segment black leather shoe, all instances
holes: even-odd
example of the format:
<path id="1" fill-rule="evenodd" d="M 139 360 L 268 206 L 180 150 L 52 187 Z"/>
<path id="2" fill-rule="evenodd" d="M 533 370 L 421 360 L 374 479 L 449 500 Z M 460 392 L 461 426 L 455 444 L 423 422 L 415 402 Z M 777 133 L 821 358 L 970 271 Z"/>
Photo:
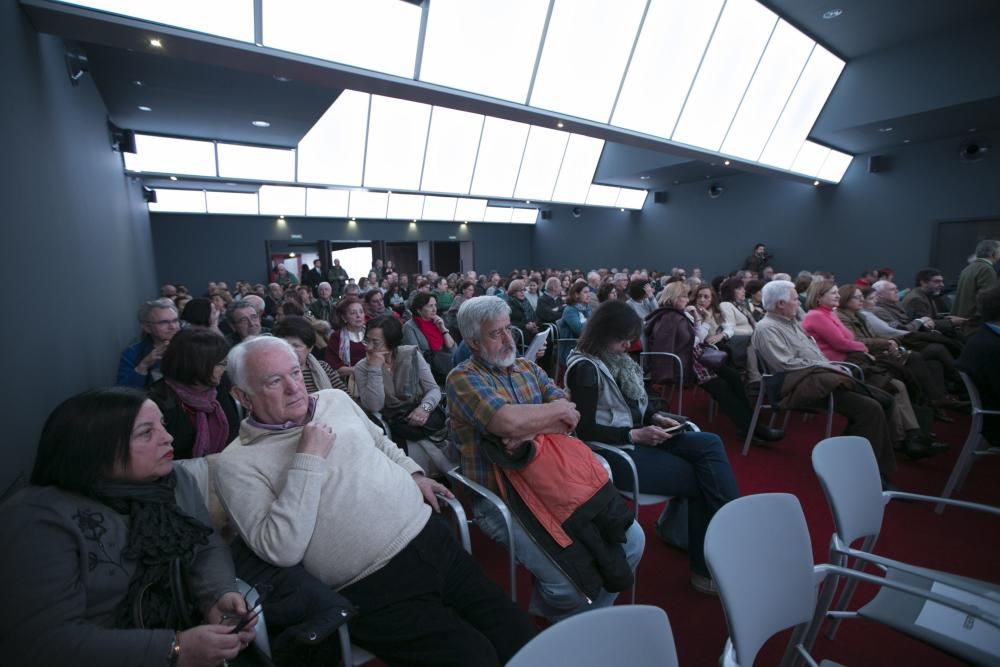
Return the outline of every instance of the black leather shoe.
<path id="1" fill-rule="evenodd" d="M 946 423 L 955 423 L 956 419 L 952 417 L 945 412 L 941 409 L 934 409 L 934 420 L 939 421 Z"/>
<path id="2" fill-rule="evenodd" d="M 770 442 L 781 440 L 785 434 L 783 430 L 774 428 L 764 425 L 758 425 L 755 429 L 754 438 Z"/>
<path id="3" fill-rule="evenodd" d="M 941 453 L 947 449 L 946 444 L 943 448 L 936 446 L 942 443 L 928 443 L 923 440 L 922 436 L 916 435 L 912 436 L 908 436 L 902 445 L 901 450 L 907 457 L 914 461 L 930 457 Z"/>

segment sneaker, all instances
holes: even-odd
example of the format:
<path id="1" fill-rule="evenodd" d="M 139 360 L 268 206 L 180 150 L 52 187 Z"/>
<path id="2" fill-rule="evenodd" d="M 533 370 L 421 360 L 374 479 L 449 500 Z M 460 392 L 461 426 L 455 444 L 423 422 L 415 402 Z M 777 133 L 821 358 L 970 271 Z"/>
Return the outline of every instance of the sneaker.
<path id="1" fill-rule="evenodd" d="M 697 592 L 708 595 L 718 596 L 718 590 L 712 578 L 695 573 L 691 573 L 691 582 L 692 586 Z"/>

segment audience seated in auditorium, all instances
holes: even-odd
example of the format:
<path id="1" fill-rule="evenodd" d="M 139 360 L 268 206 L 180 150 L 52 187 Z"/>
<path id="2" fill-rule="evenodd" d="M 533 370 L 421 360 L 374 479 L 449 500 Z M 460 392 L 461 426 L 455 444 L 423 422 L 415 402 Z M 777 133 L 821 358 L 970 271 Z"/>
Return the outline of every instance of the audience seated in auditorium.
<path id="1" fill-rule="evenodd" d="M 983 408 L 991 410 L 1000 410 L 1000 285 L 980 291 L 977 297 L 977 306 L 983 325 L 967 342 L 958 361 L 958 367 L 969 375 L 979 392 Z M 983 433 L 992 447 L 1000 447 L 1000 416 L 986 416 L 984 420 Z"/>
<path id="2" fill-rule="evenodd" d="M 190 328 L 209 329 L 221 333 L 219 326 L 220 311 L 216 308 L 211 300 L 203 298 L 198 298 L 189 300 L 180 314 L 180 320 L 186 326 Z"/>
<path id="3" fill-rule="evenodd" d="M 262 337 L 245 343 L 230 352 L 229 365 L 238 398 L 252 413 L 242 426 L 239 438 L 218 457 L 216 480 L 219 495 L 244 541 L 262 558 L 279 566 L 302 563 L 307 571 L 351 600 L 360 612 L 350 623 L 351 641 L 371 651 L 385 662 L 463 666 L 504 664 L 534 634 L 530 621 L 455 542 L 446 523 L 431 510 L 438 510 L 437 493 L 450 495 L 447 489 L 430 479 L 343 392 L 324 390 L 312 397 L 306 393 L 295 353 L 283 340 Z"/>
<path id="4" fill-rule="evenodd" d="M 570 352 L 575 345 L 576 340 L 582 332 L 584 326 L 592 311 L 590 303 L 591 295 L 588 285 L 581 281 L 571 285 L 566 295 L 563 311 L 558 323 L 559 347 L 559 360 L 564 363 Z"/>
<path id="5" fill-rule="evenodd" d="M 168 297 L 145 302 L 138 310 L 138 319 L 142 332 L 139 340 L 131 344 L 122 352 L 117 373 L 117 384 L 139 388 L 147 387 L 160 377 L 159 368 L 160 361 L 171 339 L 180 329 L 177 307 Z"/>
<path id="6" fill-rule="evenodd" d="M 551 275 L 544 283 L 544 291 L 539 295 L 538 304 L 536 311 L 540 323 L 556 323 L 560 320 L 564 306 L 563 295 L 563 288 L 560 278 Z"/>
<path id="7" fill-rule="evenodd" d="M 938 269 L 927 268 L 919 271 L 916 277 L 916 285 L 907 292 L 901 303 L 902 307 L 911 319 L 929 318 L 933 323 L 933 328 L 944 334 L 954 336 L 960 330 L 966 319 L 952 315 L 940 315 L 936 299 L 942 293 L 944 286 L 944 279 L 942 274 Z"/>
<path id="8" fill-rule="evenodd" d="M 347 383 L 347 379 L 354 371 L 354 366 L 365 357 L 365 349 L 362 343 L 366 318 L 363 303 L 359 300 L 351 296 L 346 296 L 337 304 L 336 311 L 342 326 L 332 333 L 328 341 L 325 360 Z"/>
<path id="9" fill-rule="evenodd" d="M 463 474 L 495 491 L 498 487 L 484 450 L 483 438 L 501 439 L 506 456 L 515 457 L 524 453 L 529 441 L 539 434 L 563 434 L 573 430 L 579 421 L 579 414 L 566 396 L 536 364 L 516 356 L 514 341 L 510 331 L 509 308 L 503 300 L 495 297 L 481 297 L 467 301 L 459 313 L 459 324 L 465 341 L 474 356 L 456 368 L 448 377 L 447 390 L 451 429 L 461 449 Z M 569 579 L 536 543 L 537 537 L 527 535 L 518 520 L 514 525 L 514 551 L 518 560 L 535 575 L 535 584 L 529 609 L 535 614 L 555 621 L 585 609 L 612 605 L 617 595 L 603 588 L 591 601 L 582 593 L 577 579 Z M 506 528 L 500 515 L 490 504 L 475 503 L 473 513 L 481 528 L 497 542 L 505 542 Z M 624 556 L 633 571 L 644 548 L 644 533 L 636 522 L 627 528 Z M 580 283 L 587 295 L 586 283 Z"/>
<path id="10" fill-rule="evenodd" d="M 508 284 L 506 301 L 511 310 L 511 324 L 526 334 L 526 342 L 530 340 L 530 336 L 539 330 L 539 321 L 534 306 L 527 300 L 527 282 L 522 279 L 515 279 Z"/>
<path id="11" fill-rule="evenodd" d="M 231 303 L 226 310 L 226 317 L 232 332 L 226 338 L 232 347 L 246 339 L 263 333 L 259 314 L 252 304 L 245 301 Z"/>

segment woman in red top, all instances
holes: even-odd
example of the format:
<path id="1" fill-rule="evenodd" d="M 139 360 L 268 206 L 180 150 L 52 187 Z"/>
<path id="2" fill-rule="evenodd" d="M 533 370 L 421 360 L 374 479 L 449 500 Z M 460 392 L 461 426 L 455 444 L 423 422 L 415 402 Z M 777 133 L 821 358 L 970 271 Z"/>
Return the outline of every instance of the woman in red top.
<path id="1" fill-rule="evenodd" d="M 437 314 L 436 299 L 432 293 L 420 292 L 414 296 L 411 306 L 414 317 L 403 326 L 403 344 L 410 345 L 416 345 L 422 353 L 445 351 L 450 352 L 455 346 L 455 342 L 441 317 Z"/>
<path id="2" fill-rule="evenodd" d="M 807 312 L 802 323 L 803 329 L 813 337 L 824 356 L 831 361 L 845 361 L 850 353 L 855 352 L 868 353 L 867 346 L 855 339 L 854 335 L 848 330 L 836 315 L 835 310 L 840 305 L 840 294 L 833 280 L 823 280 L 813 284 L 808 291 L 806 307 Z"/>

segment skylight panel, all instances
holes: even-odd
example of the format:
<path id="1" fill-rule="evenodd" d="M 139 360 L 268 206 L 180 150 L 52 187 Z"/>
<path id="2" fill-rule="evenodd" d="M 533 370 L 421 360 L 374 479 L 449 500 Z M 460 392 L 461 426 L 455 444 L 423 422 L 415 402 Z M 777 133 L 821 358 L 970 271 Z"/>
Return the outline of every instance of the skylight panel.
<path id="1" fill-rule="evenodd" d="M 587 205 L 612 207 L 610 206 L 616 206 L 621 188 L 596 184 L 592 184 L 590 188 L 585 202 Z"/>
<path id="2" fill-rule="evenodd" d="M 350 191 L 349 213 L 351 217 L 360 218 L 368 218 L 385 219 L 387 214 L 388 194 L 381 192 L 371 192 L 360 190 Z"/>
<path id="3" fill-rule="evenodd" d="M 295 151 L 291 149 L 268 148 L 219 143 L 217 148 L 220 177 L 267 181 L 286 181 L 293 182 L 295 178 Z"/>
<path id="4" fill-rule="evenodd" d="M 133 171 L 166 173 L 186 175 L 209 176 L 216 176 L 215 147 L 212 142 L 135 134 L 137 154 L 124 153 L 126 169 Z"/>
<path id="5" fill-rule="evenodd" d="M 161 0 L 75 0 L 67 3 L 162 24 L 247 42 L 254 42 L 254 0 L 214 0 L 207 2 L 200 0 L 172 0 L 168 2 Z"/>
<path id="6" fill-rule="evenodd" d="M 673 130 L 723 5 L 723 0 L 652 0 L 649 8 L 610 124 L 668 139 Z"/>
<path id="7" fill-rule="evenodd" d="M 362 182 L 370 95 L 345 89 L 337 99 L 298 144 L 298 182 L 353 186 L 360 186 Z"/>
<path id="8" fill-rule="evenodd" d="M 569 138 L 560 170 L 552 196 L 553 201 L 577 203 L 584 203 L 594 177 L 605 141 L 577 134 L 571 134 Z"/>
<path id="9" fill-rule="evenodd" d="M 784 169 L 789 169 L 834 86 L 844 66 L 844 62 L 819 45 L 816 45 L 759 159 L 761 163 Z"/>
<path id="10" fill-rule="evenodd" d="M 307 188 L 306 199 L 306 216 L 339 218 L 348 216 L 349 200 L 350 191 L 346 190 Z"/>
<path id="11" fill-rule="evenodd" d="M 424 206 L 424 195 L 393 193 L 389 195 L 388 204 L 388 208 L 386 216 L 389 219 L 405 219 L 414 220 L 421 219 Z"/>
<path id="12" fill-rule="evenodd" d="M 536 199 L 551 200 L 553 192 L 565 151 L 569 133 L 533 125 L 530 129 L 515 189 L 515 199 Z"/>
<path id="13" fill-rule="evenodd" d="M 801 147 L 791 168 L 792 171 L 810 176 L 816 176 L 820 171 L 824 163 L 830 152 L 829 148 L 814 143 L 806 140 Z"/>
<path id="14" fill-rule="evenodd" d="M 306 188 L 294 187 L 262 185 L 259 190 L 259 212 L 263 215 L 287 215 L 304 216 L 306 211 Z"/>
<path id="15" fill-rule="evenodd" d="M 454 197 L 425 196 L 423 210 L 420 217 L 425 220 L 439 220 L 450 221 L 455 219 L 456 204 L 458 200 Z"/>
<path id="16" fill-rule="evenodd" d="M 642 0 L 555 0 L 530 100 L 530 105 L 604 123 L 608 122 L 638 29 L 646 2 Z"/>
<path id="17" fill-rule="evenodd" d="M 842 179 L 853 158 L 851 155 L 845 154 L 832 149 L 817 176 L 820 179 L 835 183 L 839 183 Z"/>
<path id="18" fill-rule="evenodd" d="M 508 198 L 512 197 L 528 133 L 529 125 L 492 117 L 486 117 L 481 140 L 470 194 Z"/>
<path id="19" fill-rule="evenodd" d="M 519 224 L 535 224 L 538 216 L 538 209 L 532 208 L 514 208 L 512 211 L 511 222 Z"/>
<path id="20" fill-rule="evenodd" d="M 483 218 L 483 222 L 507 223 L 511 222 L 513 211 L 512 207 L 502 207 L 486 206 Z"/>
<path id="21" fill-rule="evenodd" d="M 157 202 L 147 204 L 149 211 L 159 212 L 206 213 L 205 193 L 201 190 L 156 189 Z"/>
<path id="22" fill-rule="evenodd" d="M 420 189 L 433 192 L 468 193 L 471 183 L 484 120 L 484 116 L 435 106 L 432 111 Z"/>
<path id="23" fill-rule="evenodd" d="M 728 0 L 694 82 L 672 138 L 674 141 L 715 151 L 719 149 L 777 21 L 777 16 L 754 0 Z"/>
<path id="24" fill-rule="evenodd" d="M 246 214 L 255 215 L 259 214 L 257 193 L 229 192 L 214 192 L 208 191 L 206 195 L 207 210 L 208 214 Z"/>
<path id="25" fill-rule="evenodd" d="M 421 8 L 411 3 L 397 0 L 263 0 L 263 39 L 266 46 L 366 69 L 409 78 L 413 78 L 421 17 Z"/>
<path id="26" fill-rule="evenodd" d="M 646 190 L 626 188 L 622 187 L 620 191 L 616 204 L 619 207 L 629 209 L 642 210 L 647 194 Z"/>
<path id="27" fill-rule="evenodd" d="M 459 198 L 457 202 L 454 218 L 455 221 L 479 222 L 483 221 L 487 204 L 487 200 L 479 199 Z"/>
<path id="28" fill-rule="evenodd" d="M 372 95 L 364 183 L 366 187 L 419 190 L 421 171 L 426 143 L 431 106 L 425 104 L 380 96 Z"/>
<path id="29" fill-rule="evenodd" d="M 815 43 L 784 20 L 779 21 L 722 146 L 722 153 L 754 161 L 758 159 L 804 66 Z"/>
<path id="30" fill-rule="evenodd" d="M 471 2 L 467 0 L 436 0 L 430 3 L 420 68 L 420 80 L 519 103 L 525 104 L 549 3 L 536 0 L 505 0 L 501 2 Z"/>

